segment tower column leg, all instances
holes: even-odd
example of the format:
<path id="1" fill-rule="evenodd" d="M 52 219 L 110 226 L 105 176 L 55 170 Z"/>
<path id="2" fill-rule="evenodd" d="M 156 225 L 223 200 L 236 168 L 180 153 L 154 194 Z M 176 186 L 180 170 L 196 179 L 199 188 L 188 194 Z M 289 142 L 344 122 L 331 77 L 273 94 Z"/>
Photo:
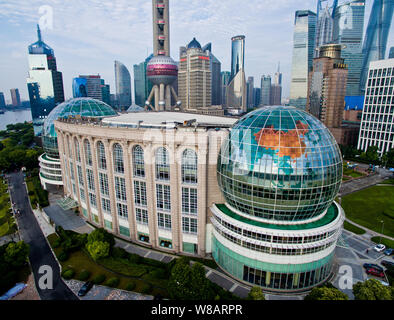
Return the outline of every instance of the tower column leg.
<path id="1" fill-rule="evenodd" d="M 160 93 L 159 110 L 162 111 L 163 111 L 165 106 L 165 101 L 164 97 L 165 93 L 165 86 L 164 84 L 160 84 Z"/>
<path id="2" fill-rule="evenodd" d="M 155 110 L 158 111 L 159 111 L 159 102 L 160 98 L 159 91 L 159 87 L 157 86 L 155 86 Z"/>
<path id="3" fill-rule="evenodd" d="M 170 85 L 167 85 L 165 88 L 165 110 L 170 111 L 171 111 L 172 108 L 171 103 L 171 94 Z"/>

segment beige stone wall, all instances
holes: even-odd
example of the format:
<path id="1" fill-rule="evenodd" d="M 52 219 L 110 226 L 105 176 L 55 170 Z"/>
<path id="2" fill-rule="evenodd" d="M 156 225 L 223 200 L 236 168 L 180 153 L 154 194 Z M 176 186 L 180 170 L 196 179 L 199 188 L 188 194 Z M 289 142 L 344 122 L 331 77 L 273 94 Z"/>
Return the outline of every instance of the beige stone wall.
<path id="1" fill-rule="evenodd" d="M 82 208 L 79 190 L 78 176 L 74 140 L 78 141 L 80 146 L 81 160 L 79 164 L 82 168 L 86 201 L 86 205 L 82 205 L 87 209 L 89 222 L 99 227 L 104 227 L 104 214 L 102 210 L 99 180 L 99 172 L 104 172 L 108 175 L 113 233 L 120 237 L 162 250 L 177 253 L 183 253 L 183 241 L 187 242 L 194 241 L 198 246 L 198 255 L 205 256 L 206 224 L 210 222 L 207 217 L 210 213 L 209 207 L 214 203 L 224 203 L 217 181 L 216 172 L 217 158 L 222 142 L 228 134 L 228 129 L 219 130 L 200 128 L 157 129 L 135 128 L 123 128 L 95 125 L 86 123 L 82 124 L 56 121 L 55 126 L 58 135 L 59 149 L 63 173 L 64 190 L 65 194 L 76 199 Z M 182 186 L 196 187 L 198 196 L 198 231 L 196 235 L 182 233 Z M 156 204 L 156 183 L 169 185 L 171 189 L 171 209 L 172 227 L 171 231 L 164 231 L 158 227 Z M 119 227 L 122 223 L 116 213 L 115 175 L 125 178 L 128 210 L 128 223 L 130 231 L 130 237 L 124 236 L 119 233 Z M 147 209 L 149 220 L 149 224 L 143 228 L 137 224 L 135 212 L 133 183 L 137 180 L 146 182 L 147 198 Z M 193 150 L 197 153 L 198 173 L 198 183 L 194 185 L 182 185 L 182 176 L 181 165 L 182 153 L 187 149 Z M 170 181 L 156 181 L 155 170 L 155 151 L 163 145 L 169 153 L 170 163 Z M 132 150 L 136 145 L 140 145 L 144 151 L 145 169 L 145 178 L 134 177 L 133 170 Z M 125 172 L 123 176 L 113 171 L 113 147 L 117 142 L 122 146 Z M 91 208 L 86 173 L 87 167 L 93 171 L 97 204 L 97 209 Z M 107 164 L 107 171 L 102 171 L 98 166 L 97 145 L 100 140 L 104 144 Z M 93 166 L 86 165 L 84 145 L 85 138 L 90 142 Z M 140 228 L 149 230 L 150 244 L 139 241 L 137 233 Z M 73 163 L 77 196 L 73 195 L 69 163 L 70 158 Z M 167 238 L 171 237 L 172 243 L 172 249 L 160 247 L 158 237 Z M 98 224 L 94 221 L 92 213 L 97 213 L 99 220 Z M 67 160 L 67 171 L 64 165 Z"/>

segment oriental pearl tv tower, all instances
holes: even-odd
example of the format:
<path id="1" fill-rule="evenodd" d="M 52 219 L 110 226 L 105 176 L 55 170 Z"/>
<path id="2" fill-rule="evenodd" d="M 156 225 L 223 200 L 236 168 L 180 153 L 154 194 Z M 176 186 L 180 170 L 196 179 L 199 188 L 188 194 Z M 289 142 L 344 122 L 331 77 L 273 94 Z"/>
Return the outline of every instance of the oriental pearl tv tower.
<path id="1" fill-rule="evenodd" d="M 145 110 L 149 108 L 156 111 L 171 110 L 175 107 L 171 106 L 171 94 L 177 102 L 177 106 L 180 107 L 181 103 L 178 99 L 172 84 L 177 78 L 178 70 L 177 65 L 170 56 L 170 37 L 169 14 L 169 0 L 152 0 L 153 12 L 153 35 L 154 57 L 151 58 L 147 65 L 147 77 L 152 82 L 153 86 L 152 90 L 146 102 Z M 154 106 L 150 103 L 154 97 Z"/>

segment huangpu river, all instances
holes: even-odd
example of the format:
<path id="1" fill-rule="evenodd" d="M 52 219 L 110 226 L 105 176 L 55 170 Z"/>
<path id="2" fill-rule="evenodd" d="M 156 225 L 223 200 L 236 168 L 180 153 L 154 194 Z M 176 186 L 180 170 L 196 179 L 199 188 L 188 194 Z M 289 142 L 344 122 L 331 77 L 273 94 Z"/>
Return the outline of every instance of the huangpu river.
<path id="1" fill-rule="evenodd" d="M 7 111 L 3 114 L 0 114 L 0 130 L 5 130 L 7 125 L 10 124 L 22 123 L 26 121 L 32 121 L 31 109 L 19 109 L 21 110 L 13 111 Z"/>

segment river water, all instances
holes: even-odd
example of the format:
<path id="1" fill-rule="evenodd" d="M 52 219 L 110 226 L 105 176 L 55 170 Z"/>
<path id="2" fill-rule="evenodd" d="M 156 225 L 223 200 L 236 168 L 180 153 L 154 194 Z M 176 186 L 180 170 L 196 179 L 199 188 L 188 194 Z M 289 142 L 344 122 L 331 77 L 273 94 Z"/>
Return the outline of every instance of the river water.
<path id="1" fill-rule="evenodd" d="M 7 111 L 3 114 L 0 114 L 0 130 L 5 130 L 7 125 L 10 124 L 22 123 L 26 121 L 32 121 L 31 109 L 20 109 L 22 110 L 12 111 Z"/>

